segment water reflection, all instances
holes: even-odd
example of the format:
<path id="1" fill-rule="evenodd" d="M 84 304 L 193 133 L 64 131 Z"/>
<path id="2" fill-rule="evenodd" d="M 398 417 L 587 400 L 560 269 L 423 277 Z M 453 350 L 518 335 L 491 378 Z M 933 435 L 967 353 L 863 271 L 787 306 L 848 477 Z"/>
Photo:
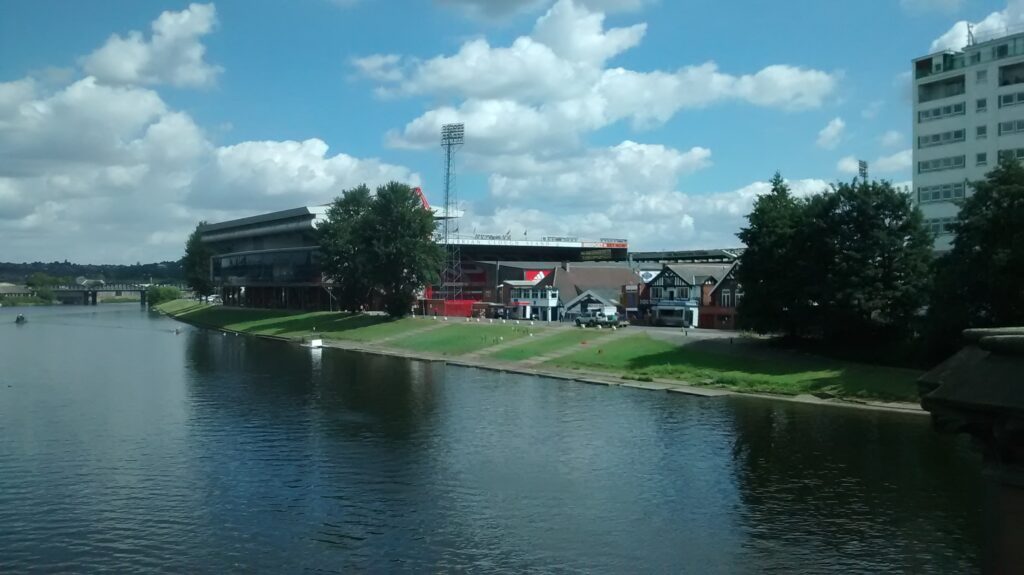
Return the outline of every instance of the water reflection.
<path id="1" fill-rule="evenodd" d="M 926 419 L 740 399 L 702 399 L 626 389 L 601 387 L 294 345 L 186 328 L 134 308 L 102 307 L 82 315 L 69 310 L 42 311 L 24 330 L 0 329 L 0 364 L 11 387 L 0 386 L 0 571 L 258 572 L 637 572 L 971 572 L 977 563 L 978 464 L 972 453 L 929 431 Z"/>
<path id="2" fill-rule="evenodd" d="M 977 562 L 981 537 L 979 497 L 981 490 L 977 455 L 959 439 L 934 436 L 927 419 L 880 412 L 863 412 L 734 398 L 729 413 L 735 433 L 733 451 L 742 504 L 739 510 L 753 556 L 751 562 L 781 570 L 796 560 L 803 565 L 817 565 L 821 571 L 843 572 L 851 570 L 915 572 L 969 572 Z"/>

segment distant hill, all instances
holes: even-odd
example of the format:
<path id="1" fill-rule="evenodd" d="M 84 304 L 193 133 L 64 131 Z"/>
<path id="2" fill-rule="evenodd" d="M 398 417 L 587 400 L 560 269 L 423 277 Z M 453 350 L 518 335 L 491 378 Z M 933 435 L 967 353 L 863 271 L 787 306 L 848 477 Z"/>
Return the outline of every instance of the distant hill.
<path id="1" fill-rule="evenodd" d="M 66 261 L 46 263 L 42 262 L 22 263 L 14 263 L 0 262 L 0 282 L 9 282 L 22 285 L 31 274 L 39 272 L 58 278 L 64 278 L 70 281 L 75 278 L 83 276 L 89 279 L 102 279 L 108 282 L 118 281 L 148 283 L 156 283 L 183 280 L 181 261 L 168 261 L 156 263 L 125 265 L 103 264 L 98 265 L 88 264 L 76 264 Z"/>

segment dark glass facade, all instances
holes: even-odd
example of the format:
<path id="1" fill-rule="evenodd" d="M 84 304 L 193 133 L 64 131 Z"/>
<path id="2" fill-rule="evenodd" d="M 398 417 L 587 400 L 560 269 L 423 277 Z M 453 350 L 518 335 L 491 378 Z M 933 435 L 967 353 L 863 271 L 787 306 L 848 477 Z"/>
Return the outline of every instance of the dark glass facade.
<path id="1" fill-rule="evenodd" d="M 244 286 L 248 285 L 293 284 L 319 284 L 321 280 L 321 269 L 317 247 L 305 247 L 230 254 L 222 256 L 214 256 L 212 264 L 213 268 L 212 273 L 214 282 L 224 285 Z"/>

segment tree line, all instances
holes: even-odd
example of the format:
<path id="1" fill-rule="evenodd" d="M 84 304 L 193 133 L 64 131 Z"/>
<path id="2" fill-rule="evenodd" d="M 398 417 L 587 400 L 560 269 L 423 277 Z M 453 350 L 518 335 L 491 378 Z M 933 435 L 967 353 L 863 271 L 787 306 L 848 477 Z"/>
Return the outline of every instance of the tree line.
<path id="1" fill-rule="evenodd" d="M 741 326 L 762 334 L 772 333 L 833 346 L 887 349 L 893 354 L 911 353 L 919 362 L 930 362 L 960 347 L 959 331 L 971 327 L 1024 325 L 1024 218 L 1024 169 L 1015 160 L 1000 163 L 983 181 L 972 183 L 974 193 L 965 199 L 951 231 L 956 234 L 952 250 L 936 258 L 932 250 L 932 236 L 910 196 L 885 181 L 858 181 L 834 184 L 830 189 L 807 197 L 796 197 L 778 172 L 771 180 L 771 191 L 756 200 L 746 226 L 737 234 L 746 246 L 736 273 L 745 294 L 738 308 Z"/>
<path id="2" fill-rule="evenodd" d="M 106 264 L 77 264 L 66 261 L 60 262 L 46 262 L 17 263 L 0 262 L 0 281 L 19 283 L 25 282 L 34 274 L 40 273 L 59 279 L 61 283 L 73 283 L 76 277 L 85 277 L 89 279 L 102 279 L 108 282 L 123 282 L 154 283 L 178 281 L 182 279 L 181 264 L 178 260 L 144 264 L 140 263 L 128 265 Z"/>

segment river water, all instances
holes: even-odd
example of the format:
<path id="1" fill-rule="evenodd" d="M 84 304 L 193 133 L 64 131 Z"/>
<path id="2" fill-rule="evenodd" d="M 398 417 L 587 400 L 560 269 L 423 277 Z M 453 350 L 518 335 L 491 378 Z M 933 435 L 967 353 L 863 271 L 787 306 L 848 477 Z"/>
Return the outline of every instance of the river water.
<path id="1" fill-rule="evenodd" d="M 329 350 L 313 351 L 292 345 L 191 328 L 125 303 L 90 307 L 20 308 L 30 322 L 16 327 L 12 308 L 0 308 L 0 572 L 229 573 L 385 572 L 788 573 L 863 572 L 964 573 L 978 570 L 981 536 L 979 458 L 965 441 L 933 433 L 926 417 L 744 398 L 706 398 L 582 384 Z"/>

